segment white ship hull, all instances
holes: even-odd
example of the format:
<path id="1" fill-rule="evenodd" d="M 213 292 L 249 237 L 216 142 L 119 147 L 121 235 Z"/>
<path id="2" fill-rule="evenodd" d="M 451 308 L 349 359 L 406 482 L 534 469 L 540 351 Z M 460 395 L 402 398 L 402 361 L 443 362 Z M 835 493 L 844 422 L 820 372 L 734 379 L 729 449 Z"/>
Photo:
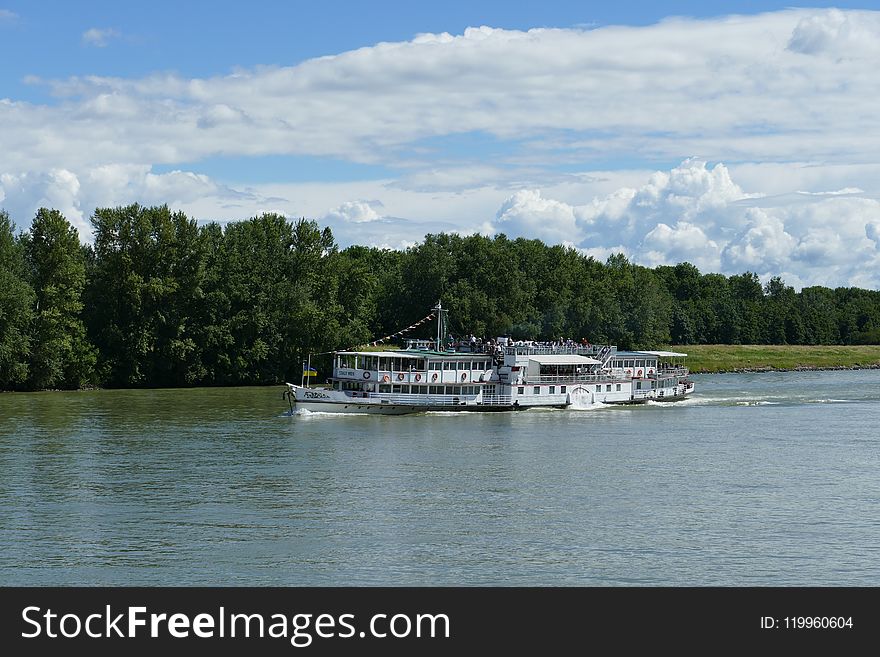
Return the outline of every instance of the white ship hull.
<path id="1" fill-rule="evenodd" d="M 526 410 L 532 408 L 584 408 L 592 405 L 625 404 L 640 404 L 652 401 L 672 402 L 682 400 L 693 391 L 693 384 L 679 384 L 675 386 L 653 390 L 648 394 L 635 396 L 631 391 L 597 392 L 575 383 L 567 393 L 537 397 L 485 396 L 480 394 L 469 398 L 425 395 L 385 395 L 374 393 L 348 393 L 318 388 L 309 388 L 288 384 L 288 397 L 291 411 L 302 410 L 314 413 L 331 413 L 385 415 L 402 415 L 434 411 L 455 412 L 492 412 Z"/>

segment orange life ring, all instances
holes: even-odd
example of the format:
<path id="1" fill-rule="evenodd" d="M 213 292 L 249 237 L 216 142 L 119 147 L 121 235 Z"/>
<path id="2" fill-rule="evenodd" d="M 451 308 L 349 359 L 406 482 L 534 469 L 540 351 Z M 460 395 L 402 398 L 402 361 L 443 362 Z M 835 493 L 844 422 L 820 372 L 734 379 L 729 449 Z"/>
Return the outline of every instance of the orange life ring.
<path id="1" fill-rule="evenodd" d="M 437 381 L 438 377 L 438 374 L 434 373 L 432 376 L 432 382 L 433 382 Z"/>
<path id="2" fill-rule="evenodd" d="M 649 375 L 653 375 L 654 373 L 654 369 L 652 368 L 648 370 Z"/>
<path id="3" fill-rule="evenodd" d="M 388 374 L 384 375 L 382 380 L 386 383 L 390 381 L 390 378 Z"/>
<path id="4" fill-rule="evenodd" d="M 632 374 L 632 370 L 631 369 L 627 369 L 626 371 L 626 375 L 629 376 L 633 375 Z"/>
<path id="5" fill-rule="evenodd" d="M 399 381 L 403 381 L 404 379 L 404 375 L 403 373 L 399 373 L 397 376 L 397 380 Z"/>
<path id="6" fill-rule="evenodd" d="M 420 381 L 422 377 L 421 378 L 421 374 L 417 373 L 414 378 L 416 382 Z"/>
<path id="7" fill-rule="evenodd" d="M 467 380 L 467 373 L 462 373 L 461 377 L 461 381 L 463 381 L 463 382 Z"/>
<path id="8" fill-rule="evenodd" d="M 641 369 L 639 369 L 637 374 L 638 378 L 641 378 L 643 375 L 643 370 Z"/>

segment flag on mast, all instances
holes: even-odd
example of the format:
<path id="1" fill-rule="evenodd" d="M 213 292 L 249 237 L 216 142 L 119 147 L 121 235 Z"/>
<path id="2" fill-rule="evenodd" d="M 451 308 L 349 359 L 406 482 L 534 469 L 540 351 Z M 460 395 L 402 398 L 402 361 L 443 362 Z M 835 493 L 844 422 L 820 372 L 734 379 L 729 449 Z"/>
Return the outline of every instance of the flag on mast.
<path id="1" fill-rule="evenodd" d="M 317 376 L 318 373 L 316 369 L 310 366 L 308 366 L 303 368 L 303 376 L 307 376 L 308 377 L 313 376 Z"/>

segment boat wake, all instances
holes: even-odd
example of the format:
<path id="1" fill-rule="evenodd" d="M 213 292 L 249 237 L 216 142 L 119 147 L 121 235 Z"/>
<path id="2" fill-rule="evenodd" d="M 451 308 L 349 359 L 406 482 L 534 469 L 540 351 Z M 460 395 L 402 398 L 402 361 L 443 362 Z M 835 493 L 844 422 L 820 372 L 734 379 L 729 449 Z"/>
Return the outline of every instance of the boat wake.
<path id="1" fill-rule="evenodd" d="M 611 409 L 618 405 L 599 402 L 591 403 L 580 403 L 574 402 L 564 410 L 577 411 L 575 412 L 596 411 L 606 409 Z"/>
<path id="2" fill-rule="evenodd" d="M 731 401 L 729 399 L 713 397 L 701 397 L 689 396 L 685 398 L 672 401 L 662 401 L 651 399 L 646 401 L 645 405 L 654 407 L 669 408 L 685 406 L 716 405 Z"/>
<path id="3" fill-rule="evenodd" d="M 306 409 L 295 409 L 295 410 L 282 413 L 281 417 L 319 418 L 341 418 L 366 417 L 366 414 L 330 412 L 318 411 L 313 411 Z"/>
<path id="4" fill-rule="evenodd" d="M 472 413 L 489 412 L 487 411 L 470 411 L 466 412 L 456 411 L 425 411 L 423 415 L 433 416 L 454 417 L 452 416 L 464 417 Z"/>

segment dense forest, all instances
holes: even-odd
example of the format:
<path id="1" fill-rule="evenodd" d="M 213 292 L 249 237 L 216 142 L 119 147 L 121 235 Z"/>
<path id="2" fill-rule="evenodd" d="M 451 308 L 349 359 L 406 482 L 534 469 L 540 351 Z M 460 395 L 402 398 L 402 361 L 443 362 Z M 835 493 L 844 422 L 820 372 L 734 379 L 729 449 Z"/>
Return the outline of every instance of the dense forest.
<path id="1" fill-rule="evenodd" d="M 136 205 L 99 209 L 91 217 L 95 243 L 81 244 L 76 230 L 57 210 L 39 209 L 29 230 L 16 236 L 8 213 L 0 211 L 0 390 L 27 390 L 57 388 L 268 384 L 299 379 L 302 360 L 309 354 L 355 346 L 394 332 L 425 316 L 439 298 L 449 310 L 452 333 L 543 339 L 568 337 L 627 348 L 646 348 L 669 344 L 871 344 L 880 342 L 880 291 L 846 288 L 809 287 L 797 292 L 778 277 L 763 285 L 756 274 L 702 274 L 690 263 L 646 269 L 617 254 L 603 263 L 564 246 L 549 246 L 535 239 L 437 234 L 402 252 L 357 246 L 339 249 L 330 230 L 305 219 L 292 222 L 275 213 L 225 225 L 200 225 L 179 211 Z"/>

